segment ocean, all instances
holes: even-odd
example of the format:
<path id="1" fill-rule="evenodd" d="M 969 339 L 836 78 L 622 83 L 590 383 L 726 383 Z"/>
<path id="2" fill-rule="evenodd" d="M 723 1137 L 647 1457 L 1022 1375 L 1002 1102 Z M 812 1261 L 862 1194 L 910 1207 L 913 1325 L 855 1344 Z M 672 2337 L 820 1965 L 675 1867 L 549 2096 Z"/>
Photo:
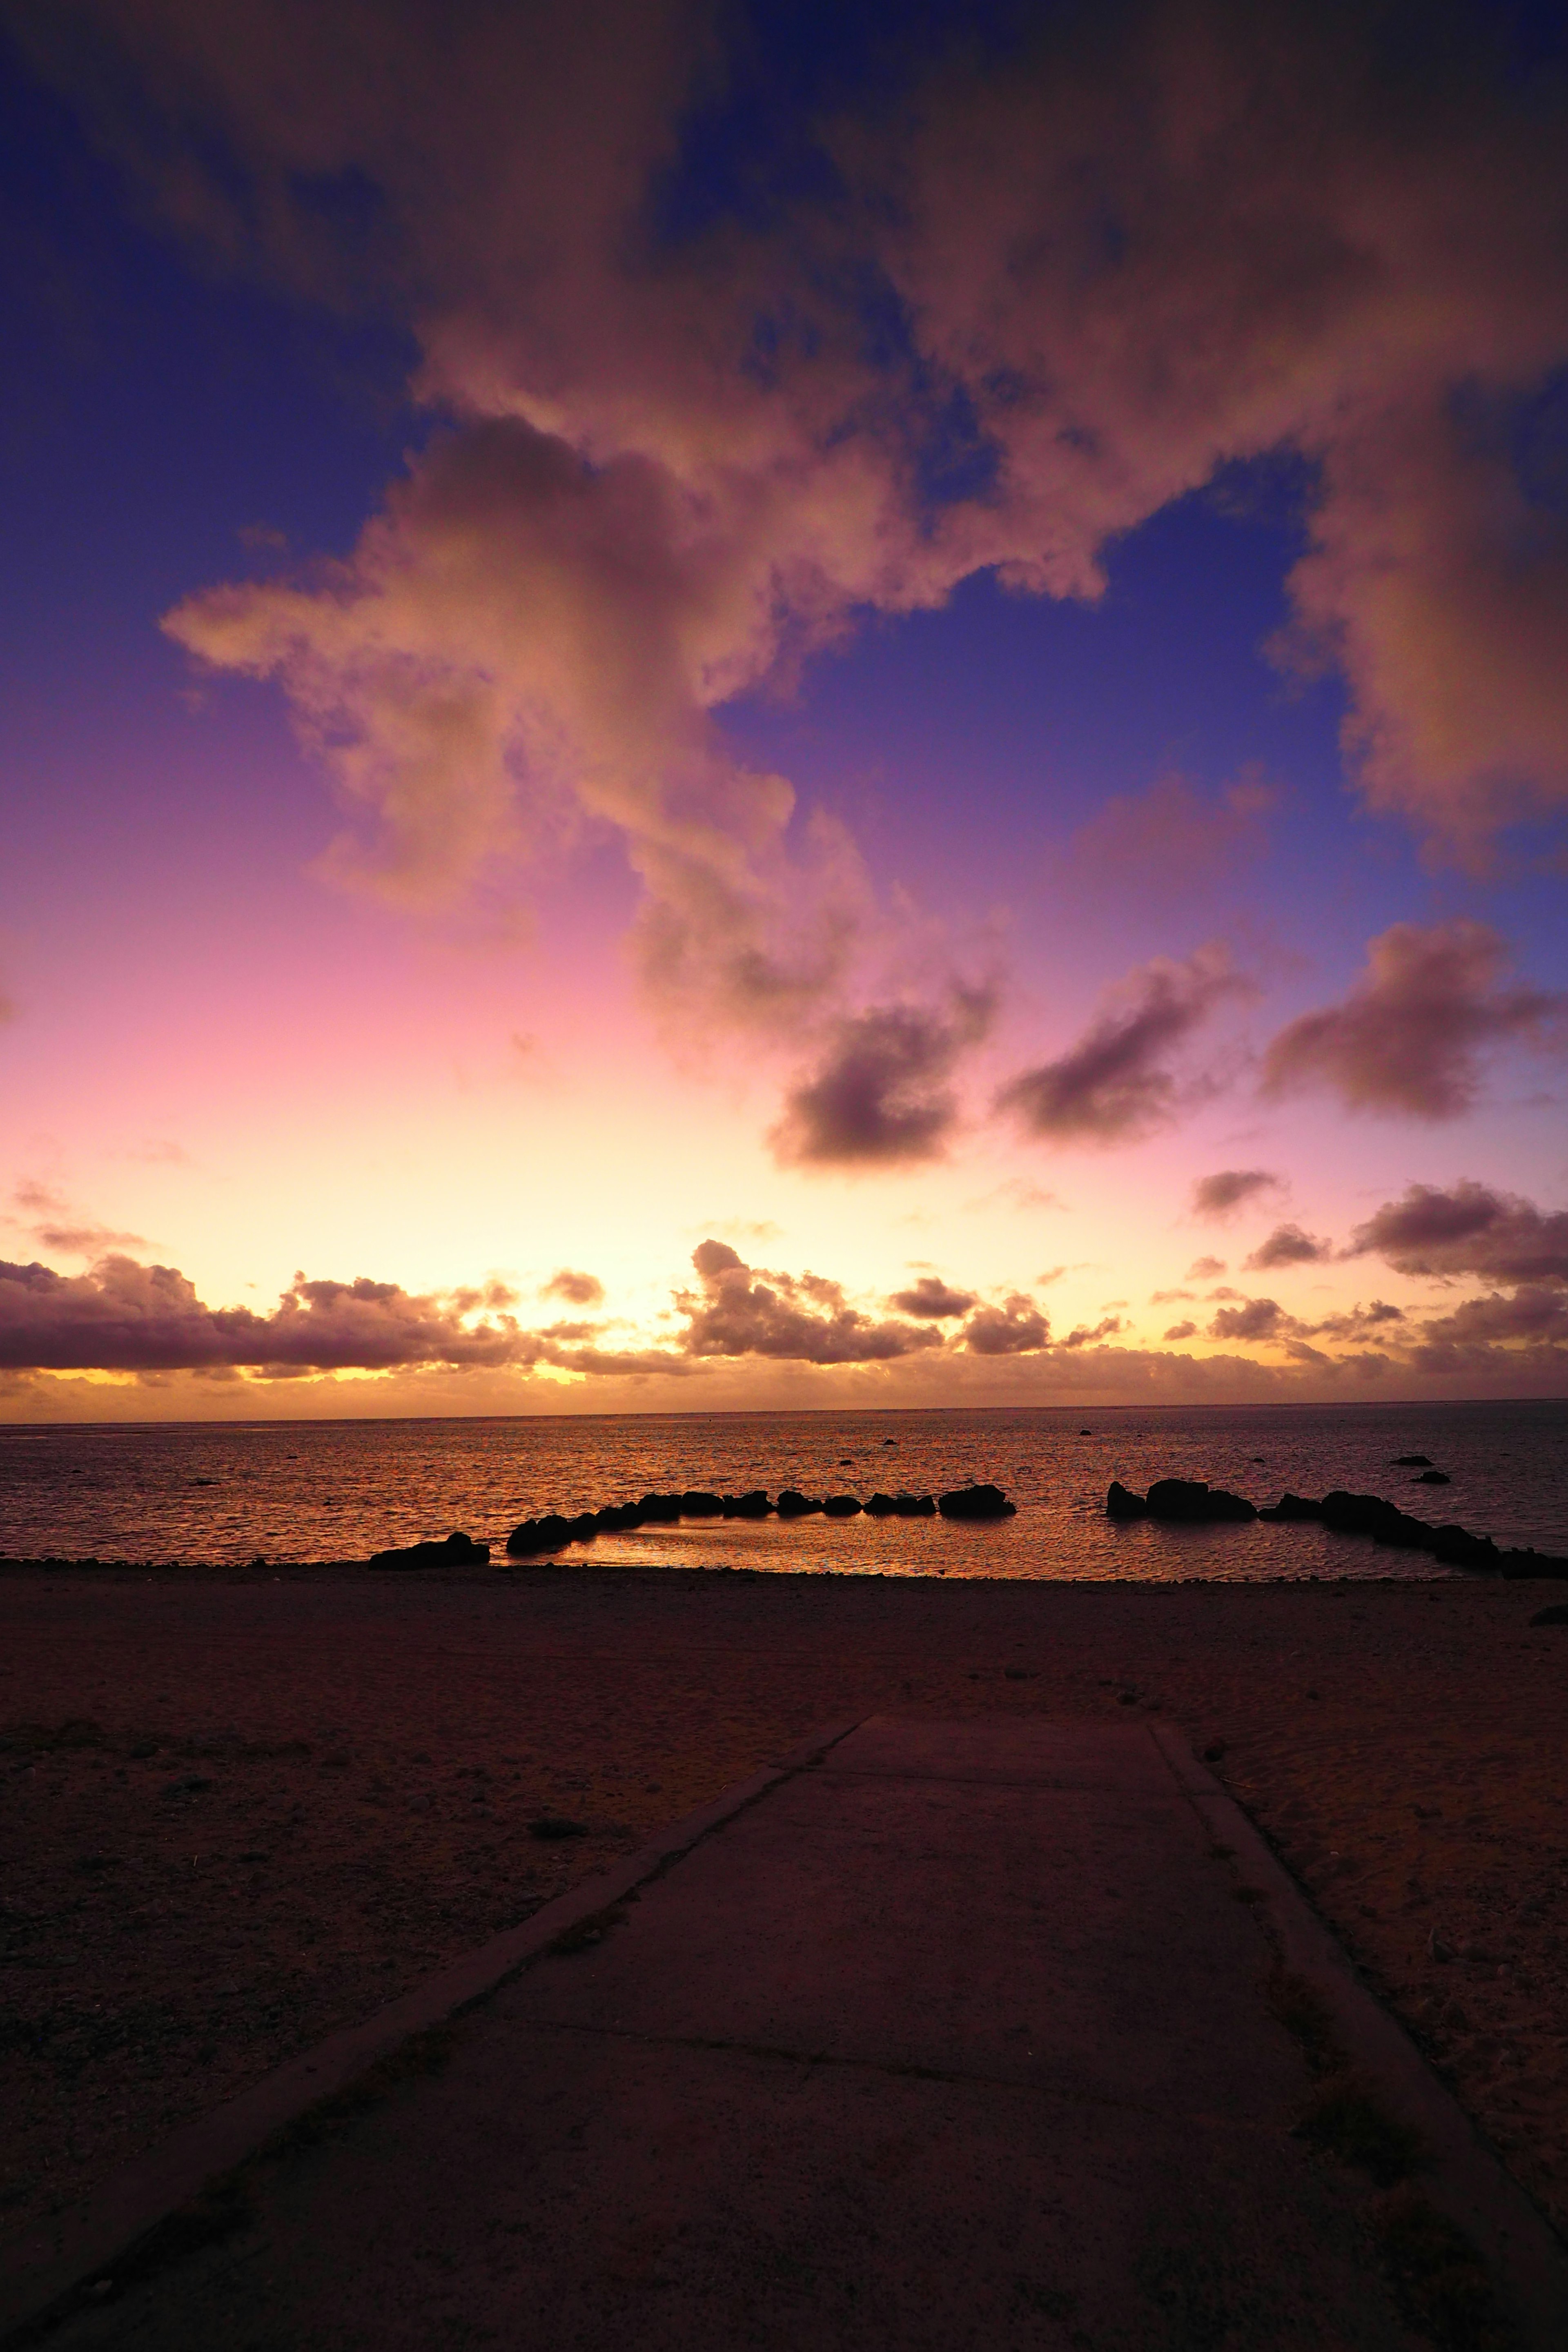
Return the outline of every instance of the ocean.
<path id="1" fill-rule="evenodd" d="M 1473 1403 L 691 1414 L 0 1427 L 0 1554 L 117 1562 L 279 1566 L 364 1559 L 375 1549 L 461 1528 L 501 1556 L 515 1522 L 552 1509 L 572 1514 L 655 1490 L 799 1487 L 807 1494 L 936 1491 L 980 1479 L 1000 1484 L 1018 1507 L 1016 1518 L 984 1526 L 903 1519 L 700 1521 L 601 1537 L 561 1554 L 563 1573 L 586 1562 L 894 1574 L 1109 1580 L 1432 1576 L 1431 1560 L 1307 1525 L 1174 1526 L 1107 1521 L 1104 1496 L 1112 1477 L 1140 1491 L 1159 1475 L 1202 1477 L 1266 1505 L 1286 1489 L 1315 1496 L 1335 1487 L 1376 1493 L 1436 1523 L 1454 1521 L 1500 1542 L 1568 1555 L 1568 1400 Z M 1393 1456 L 1425 1453 L 1453 1482 L 1425 1488 Z"/>

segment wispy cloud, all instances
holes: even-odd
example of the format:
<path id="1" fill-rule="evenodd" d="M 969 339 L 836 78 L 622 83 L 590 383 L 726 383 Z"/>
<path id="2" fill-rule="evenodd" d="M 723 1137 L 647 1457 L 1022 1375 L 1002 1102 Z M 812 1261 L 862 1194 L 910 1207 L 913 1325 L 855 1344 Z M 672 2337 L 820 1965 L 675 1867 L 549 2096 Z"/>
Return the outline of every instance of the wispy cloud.
<path id="1" fill-rule="evenodd" d="M 1013 1116 L 1027 1134 L 1047 1140 L 1109 1145 L 1137 1139 L 1173 1118 L 1184 1097 L 1201 1089 L 1182 1086 L 1173 1059 L 1195 1032 L 1226 999 L 1249 992 L 1249 985 L 1234 970 L 1224 946 L 1213 942 L 1182 963 L 1160 957 L 1133 971 L 1113 992 L 1080 1040 L 1060 1058 L 1018 1074 L 998 1091 L 996 1108 Z"/>

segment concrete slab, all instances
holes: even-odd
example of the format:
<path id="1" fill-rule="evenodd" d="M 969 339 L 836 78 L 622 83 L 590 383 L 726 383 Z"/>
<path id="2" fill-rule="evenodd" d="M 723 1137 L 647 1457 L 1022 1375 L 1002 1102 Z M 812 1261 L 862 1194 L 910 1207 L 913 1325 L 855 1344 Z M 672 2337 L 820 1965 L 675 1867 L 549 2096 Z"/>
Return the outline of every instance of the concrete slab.
<path id="1" fill-rule="evenodd" d="M 890 2347 L 1341 2347 L 1392 2352 L 1418 2344 L 1376 2264 L 1357 2182 L 1292 2135 L 1308 2086 L 1301 2054 L 1262 1998 L 1270 1946 L 1148 1727 L 894 1723 L 864 1725 L 811 1769 L 780 1780 L 633 1895 L 603 1940 L 540 1958 L 468 2015 L 444 2072 L 408 2083 L 318 2146 L 247 2173 L 247 2218 L 231 2235 L 65 2321 L 61 2347 L 416 2347 L 493 2343 L 620 2352 L 626 2346 Z"/>

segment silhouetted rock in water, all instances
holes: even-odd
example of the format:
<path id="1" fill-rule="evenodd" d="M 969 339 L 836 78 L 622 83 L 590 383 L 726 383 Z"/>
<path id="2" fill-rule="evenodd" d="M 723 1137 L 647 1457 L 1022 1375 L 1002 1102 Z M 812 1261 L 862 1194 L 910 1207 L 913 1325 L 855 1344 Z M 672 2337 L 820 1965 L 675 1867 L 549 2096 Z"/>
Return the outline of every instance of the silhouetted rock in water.
<path id="1" fill-rule="evenodd" d="M 1452 1483 L 1451 1476 L 1435 1468 L 1430 1468 L 1422 1472 L 1410 1483 L 1426 1486 L 1445 1486 Z"/>
<path id="2" fill-rule="evenodd" d="M 701 1490 L 688 1490 L 679 1498 L 681 1517 L 703 1517 L 722 1516 L 724 1508 L 723 1499 L 718 1494 Z"/>
<path id="3" fill-rule="evenodd" d="M 421 1541 L 406 1547 L 386 1549 L 372 1556 L 369 1565 L 377 1569 L 411 1569 L 456 1565 L 484 1565 L 489 1560 L 489 1546 L 473 1541 L 464 1532 L 455 1531 L 444 1539 Z"/>
<path id="4" fill-rule="evenodd" d="M 1317 1521 L 1322 1517 L 1322 1507 L 1320 1501 L 1300 1497 L 1287 1490 L 1277 1506 L 1260 1510 L 1258 1516 L 1262 1520 L 1278 1522 Z"/>
<path id="5" fill-rule="evenodd" d="M 1422 1454 L 1413 1453 L 1392 1458 L 1392 1466 L 1426 1468 L 1431 1466 L 1430 1458 Z"/>
<path id="6" fill-rule="evenodd" d="M 1258 1516 L 1255 1505 L 1223 1489 L 1212 1489 L 1203 1481 L 1171 1478 L 1152 1483 L 1146 1497 L 1147 1515 L 1160 1520 L 1193 1523 L 1252 1520 Z"/>
<path id="7" fill-rule="evenodd" d="M 760 1518 L 770 1515 L 773 1507 L 765 1491 L 758 1489 L 738 1496 L 726 1496 L 723 1499 L 724 1516 L 728 1517 Z"/>
<path id="8" fill-rule="evenodd" d="M 875 1493 L 867 1500 L 864 1508 L 867 1515 L 876 1517 L 893 1515 L 897 1508 L 894 1498 L 880 1491 Z"/>
<path id="9" fill-rule="evenodd" d="M 678 1496 L 649 1492 L 641 1497 L 638 1507 L 646 1522 L 656 1524 L 670 1524 L 678 1522 L 681 1515 L 681 1498 Z"/>
<path id="10" fill-rule="evenodd" d="M 929 1495 L 917 1496 L 901 1491 L 894 1498 L 895 1511 L 899 1516 L 912 1517 L 928 1517 L 936 1515 L 937 1506 L 934 1498 Z"/>
<path id="11" fill-rule="evenodd" d="M 946 1492 L 938 1498 L 937 1508 L 943 1517 L 963 1520 L 987 1520 L 1016 1515 L 1016 1506 L 1007 1499 L 1002 1489 L 993 1484 L 982 1483 Z"/>
<path id="12" fill-rule="evenodd" d="M 824 1507 L 820 1498 L 808 1498 L 797 1489 L 782 1490 L 778 1498 L 777 1510 L 781 1517 L 791 1518 L 820 1512 Z"/>
<path id="13" fill-rule="evenodd" d="M 1530 1625 L 1533 1627 L 1562 1624 L 1568 1624 L 1568 1603 L 1549 1605 L 1534 1613 L 1529 1621 Z"/>
<path id="14" fill-rule="evenodd" d="M 641 1524 L 643 1516 L 638 1506 L 635 1504 L 602 1507 L 594 1516 L 598 1528 L 605 1532 L 616 1532 L 634 1528 Z"/>
<path id="15" fill-rule="evenodd" d="M 1110 1518 L 1122 1520 L 1132 1520 L 1148 1516 L 1145 1497 L 1130 1490 L 1119 1481 L 1113 1479 L 1108 1491 L 1106 1512 Z"/>
<path id="16" fill-rule="evenodd" d="M 572 1523 L 559 1514 L 552 1513 L 520 1523 L 509 1537 L 506 1547 L 509 1557 L 521 1557 L 560 1549 L 572 1540 Z"/>
<path id="17" fill-rule="evenodd" d="M 1094 1433 L 1090 1428 L 1081 1428 L 1077 1433 L 1080 1435 L 1089 1435 Z"/>
<path id="18" fill-rule="evenodd" d="M 826 1497 L 822 1507 L 826 1516 L 836 1518 L 845 1518 L 860 1514 L 862 1506 L 856 1496 L 846 1495 L 836 1495 Z"/>

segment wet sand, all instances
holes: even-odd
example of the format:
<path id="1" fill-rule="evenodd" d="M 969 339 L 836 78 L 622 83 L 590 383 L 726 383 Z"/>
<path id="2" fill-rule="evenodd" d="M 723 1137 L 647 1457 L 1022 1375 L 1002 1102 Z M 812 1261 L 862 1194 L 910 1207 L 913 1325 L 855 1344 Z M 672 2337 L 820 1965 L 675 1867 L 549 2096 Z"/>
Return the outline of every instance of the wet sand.
<path id="1" fill-rule="evenodd" d="M 511 1923 L 827 1719 L 858 1713 L 1097 1715 L 1154 1708 L 1176 1722 L 1261 1827 L 1529 2191 L 1568 2230 L 1568 1626 L 1529 1628 L 1562 1586 L 1476 1582 L 1130 1586 L 731 1575 L 575 1568 L 392 1577 L 331 1569 L 289 1574 L 11 1570 L 0 1576 L 0 2232 L 67 2199 L 332 2027 L 362 2017 L 469 1945 Z"/>

